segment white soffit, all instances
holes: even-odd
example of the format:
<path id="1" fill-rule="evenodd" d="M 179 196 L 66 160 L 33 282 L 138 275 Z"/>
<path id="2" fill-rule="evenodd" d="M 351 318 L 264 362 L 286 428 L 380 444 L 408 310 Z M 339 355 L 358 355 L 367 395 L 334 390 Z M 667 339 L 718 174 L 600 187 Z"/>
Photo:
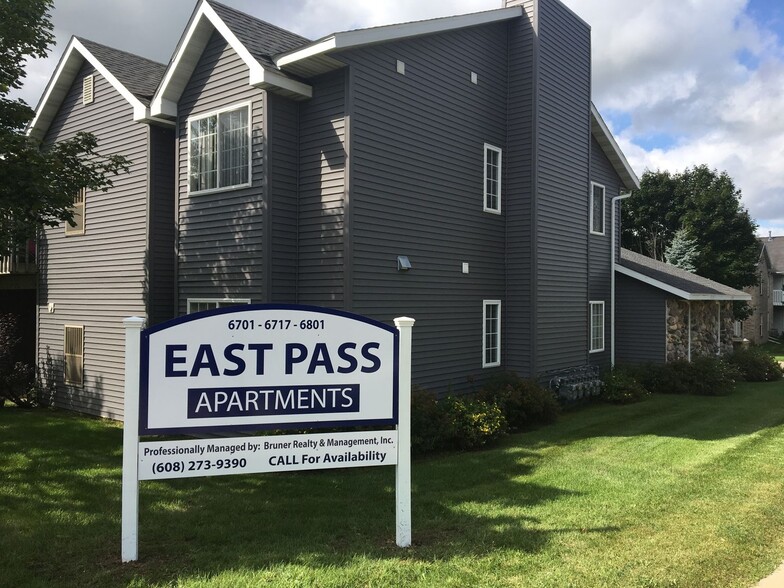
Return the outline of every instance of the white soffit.
<path id="1" fill-rule="evenodd" d="M 591 121 L 592 133 L 627 189 L 639 189 L 640 185 L 639 180 L 620 148 L 617 144 L 612 134 L 594 104 L 591 102 Z"/>

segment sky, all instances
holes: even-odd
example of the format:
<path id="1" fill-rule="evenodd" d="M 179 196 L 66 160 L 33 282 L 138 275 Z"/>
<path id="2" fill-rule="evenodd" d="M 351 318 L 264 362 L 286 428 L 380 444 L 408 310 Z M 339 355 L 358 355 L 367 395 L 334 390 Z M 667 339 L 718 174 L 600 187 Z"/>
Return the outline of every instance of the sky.
<path id="1" fill-rule="evenodd" d="M 638 177 L 646 170 L 678 172 L 702 163 L 730 174 L 742 192 L 742 203 L 759 225 L 758 235 L 784 235 L 784 3 L 780 0 L 562 0 L 592 27 L 593 99 Z M 52 16 L 57 43 L 48 58 L 28 63 L 26 84 L 16 95 L 35 107 L 71 34 L 167 63 L 196 4 L 196 0 L 56 0 Z M 503 0 L 221 0 L 225 4 L 314 40 L 337 31 L 500 8 Z"/>

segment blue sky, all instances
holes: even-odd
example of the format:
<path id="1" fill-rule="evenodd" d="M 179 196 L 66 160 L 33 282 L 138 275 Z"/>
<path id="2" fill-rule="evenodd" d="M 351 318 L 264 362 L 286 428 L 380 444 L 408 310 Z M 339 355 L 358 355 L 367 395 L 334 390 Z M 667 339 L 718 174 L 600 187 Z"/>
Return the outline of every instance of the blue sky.
<path id="1" fill-rule="evenodd" d="M 677 171 L 703 163 L 729 173 L 743 193 L 743 202 L 760 226 L 759 234 L 784 234 L 784 150 L 784 0 L 562 0 L 592 26 L 593 98 L 638 176 L 648 169 Z M 197 1 L 191 0 L 55 0 L 54 23 L 58 44 L 49 58 L 28 64 L 28 81 L 20 96 L 35 106 L 69 37 L 74 34 L 167 63 Z M 335 31 L 499 8 L 500 0 L 272 0 L 221 0 L 237 9 L 314 39 Z"/>

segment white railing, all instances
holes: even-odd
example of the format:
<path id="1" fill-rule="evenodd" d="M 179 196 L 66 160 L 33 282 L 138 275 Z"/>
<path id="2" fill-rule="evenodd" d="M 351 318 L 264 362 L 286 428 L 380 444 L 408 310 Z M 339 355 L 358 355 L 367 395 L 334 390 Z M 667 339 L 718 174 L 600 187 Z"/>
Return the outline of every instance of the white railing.
<path id="1" fill-rule="evenodd" d="M 5 256 L 0 256 L 0 275 L 5 274 L 27 274 L 36 272 L 35 247 L 35 241 L 29 240 L 25 245 L 16 252 Z"/>
<path id="2" fill-rule="evenodd" d="M 784 291 L 780 290 L 773 290 L 773 306 L 784 306 Z"/>

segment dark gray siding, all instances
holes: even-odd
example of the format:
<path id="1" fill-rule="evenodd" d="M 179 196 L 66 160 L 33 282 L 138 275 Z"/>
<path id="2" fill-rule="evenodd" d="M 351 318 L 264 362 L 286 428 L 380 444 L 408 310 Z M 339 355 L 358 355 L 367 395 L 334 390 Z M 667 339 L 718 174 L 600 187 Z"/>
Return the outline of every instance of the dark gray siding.
<path id="1" fill-rule="evenodd" d="M 616 364 L 653 362 L 664 363 L 666 358 L 666 294 L 660 290 L 624 275 L 616 274 Z"/>
<path id="2" fill-rule="evenodd" d="M 179 313 L 186 313 L 187 298 L 247 298 L 254 302 L 264 302 L 264 250 L 263 245 L 264 183 L 263 91 L 249 86 L 247 66 L 216 31 L 207 45 L 179 101 L 178 138 L 178 276 Z M 188 117 L 207 113 L 251 101 L 252 146 L 252 183 L 251 187 L 214 193 L 190 195 L 188 187 Z"/>
<path id="3" fill-rule="evenodd" d="M 482 300 L 502 300 L 502 314 L 507 311 L 504 299 L 504 216 L 483 212 L 483 159 L 485 142 L 506 150 L 507 26 L 501 23 L 376 46 L 341 55 L 351 66 L 352 97 L 350 147 L 351 161 L 350 176 L 351 254 L 353 311 L 388 322 L 401 314 L 415 318 L 413 367 L 415 383 L 440 391 L 468 389 L 473 378 L 481 379 L 494 370 L 482 370 Z M 407 273 L 397 272 L 397 255 L 407 255 L 414 267 Z M 397 59 L 405 62 L 405 76 L 396 72 Z M 462 274 L 462 262 L 468 262 L 470 273 Z M 471 83 L 471 71 L 478 73 L 478 84 Z"/>
<path id="4" fill-rule="evenodd" d="M 321 305 L 344 309 L 345 168 L 346 164 L 345 133 L 345 72 L 340 71 L 308 82 L 313 86 L 313 98 L 300 106 L 299 197 L 299 258 L 298 299 L 300 303 Z"/>
<path id="5" fill-rule="evenodd" d="M 504 178 L 506 213 L 506 285 L 505 333 L 504 340 L 506 346 L 505 357 L 508 368 L 525 376 L 531 376 L 534 347 L 532 343 L 533 296 L 532 285 L 534 233 L 532 229 L 533 202 L 535 171 L 533 155 L 534 151 L 535 42 L 534 27 L 534 0 L 516 3 L 523 6 L 524 16 L 509 23 L 508 58 L 508 116 L 507 147 Z"/>
<path id="6" fill-rule="evenodd" d="M 605 210 L 604 219 L 605 235 L 599 235 L 589 234 L 589 298 L 593 301 L 605 301 L 605 351 L 590 354 L 590 361 L 608 367 L 610 363 L 610 315 L 611 280 L 610 257 L 612 232 L 611 221 L 611 204 L 612 198 L 619 195 L 620 185 L 620 179 L 596 140 L 592 136 L 591 141 L 591 160 L 590 181 L 605 186 Z M 586 191 L 586 198 L 589 203 L 590 211 L 591 193 L 590 184 Z M 588 225 L 585 230 L 590 230 Z"/>
<path id="7" fill-rule="evenodd" d="M 536 321 L 537 325 L 534 342 L 537 347 L 536 372 L 541 372 L 585 363 L 588 355 L 588 203 L 585 192 L 589 181 L 591 56 L 589 27 L 557 0 L 538 0 L 538 68 L 536 116 L 536 183 L 535 239 Z"/>
<path id="8" fill-rule="evenodd" d="M 176 194 L 175 185 L 175 129 L 149 126 L 149 141 L 150 181 L 148 235 L 149 246 L 146 266 L 148 274 L 147 289 L 148 323 L 152 325 L 176 317 L 175 303 L 175 218 L 174 214 Z"/>
<path id="9" fill-rule="evenodd" d="M 296 303 L 298 206 L 297 199 L 299 160 L 299 109 L 297 103 L 272 94 L 268 94 L 269 102 L 269 131 L 268 142 L 270 179 L 269 184 L 271 228 L 271 302 Z"/>
<path id="10" fill-rule="evenodd" d="M 147 126 L 133 121 L 133 109 L 115 89 L 87 63 L 77 76 L 45 138 L 46 143 L 68 139 L 81 130 L 96 134 L 100 153 L 124 155 L 132 161 L 130 172 L 113 178 L 114 187 L 106 193 L 89 191 L 86 196 L 85 235 L 65 237 L 63 226 L 44 230 L 40 246 L 38 317 L 38 358 L 41 363 L 49 356 L 54 360 L 54 377 L 60 383 L 56 400 L 58 406 L 107 417 L 121 418 L 123 409 L 123 382 L 124 334 L 122 319 L 131 316 L 145 316 L 144 293 L 148 178 L 147 155 Z M 84 325 L 84 388 L 62 386 L 64 325 Z M 93 104 L 85 105 L 81 102 L 82 78 L 89 74 L 95 75 Z M 47 306 L 54 304 L 54 313 L 49 313 Z"/>

